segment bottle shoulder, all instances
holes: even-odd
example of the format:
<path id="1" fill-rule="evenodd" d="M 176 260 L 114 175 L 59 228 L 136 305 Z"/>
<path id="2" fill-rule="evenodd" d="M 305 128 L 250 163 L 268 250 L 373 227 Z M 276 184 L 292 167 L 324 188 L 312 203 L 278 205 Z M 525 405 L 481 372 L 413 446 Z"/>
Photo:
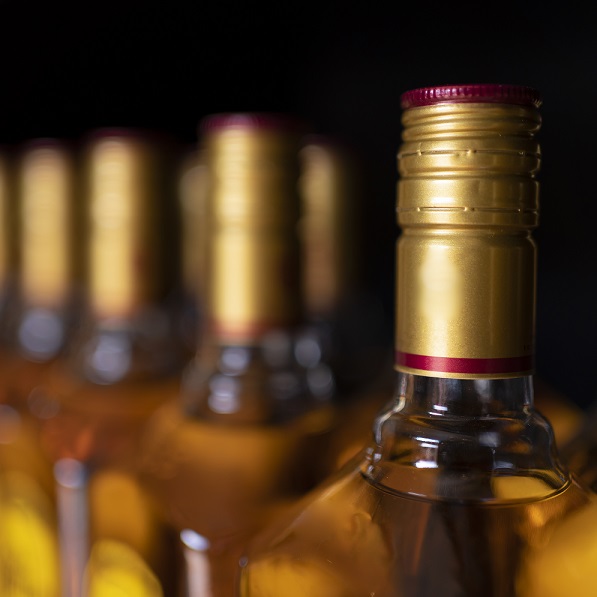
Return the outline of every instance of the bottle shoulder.
<path id="1" fill-rule="evenodd" d="M 389 492 L 371 481 L 362 470 L 363 453 L 337 474 L 278 517 L 270 526 L 252 541 L 241 563 L 241 596 L 246 597 L 274 594 L 276 587 L 300 585 L 313 597 L 321 595 L 354 596 L 373 593 L 385 597 L 425 594 L 460 595 L 464 594 L 521 595 L 537 595 L 541 593 L 520 591 L 521 585 L 532 587 L 529 568 L 544 568 L 547 555 L 574 548 L 569 527 L 578 528 L 579 520 L 593 520 L 597 515 L 597 499 L 572 479 L 558 492 L 543 499 L 523 500 L 501 504 L 482 502 L 464 502 L 458 499 L 430 499 Z M 585 533 L 585 545 L 597 546 L 597 533 Z"/>
<path id="2" fill-rule="evenodd" d="M 560 465 L 549 422 L 533 408 L 529 380 L 494 381 L 421 379 L 399 374 L 393 400 L 379 413 L 372 426 L 372 440 L 337 472 L 272 521 L 250 544 L 241 565 L 240 585 L 242 597 L 254 597 L 273 594 L 283 586 L 301 586 L 313 597 L 320 595 L 356 596 L 370 594 L 388 597 L 441 594 L 446 596 L 491 594 L 505 597 L 539 595 L 532 571 L 542 569 L 558 555 L 576 552 L 572 537 L 581 524 L 597 518 L 597 495 Z M 592 529 L 583 536 L 583 549 L 597 549 L 597 534 Z M 588 580 L 573 573 L 565 580 L 576 586 Z"/>
<path id="3" fill-rule="evenodd" d="M 401 412 L 399 398 L 378 415 L 373 425 L 373 441 L 370 446 L 367 461 L 363 463 L 363 470 L 368 477 L 386 491 L 433 499 L 457 499 L 464 502 L 471 501 L 496 502 L 544 499 L 562 490 L 568 482 L 568 474 L 562 466 L 555 448 L 552 429 L 546 419 L 530 406 L 520 411 L 476 417 L 459 414 L 438 414 L 419 411 Z"/>

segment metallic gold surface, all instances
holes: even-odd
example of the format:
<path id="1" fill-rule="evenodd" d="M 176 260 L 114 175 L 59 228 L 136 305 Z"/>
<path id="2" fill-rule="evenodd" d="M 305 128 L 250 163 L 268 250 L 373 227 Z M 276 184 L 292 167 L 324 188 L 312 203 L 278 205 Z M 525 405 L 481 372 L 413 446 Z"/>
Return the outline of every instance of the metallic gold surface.
<path id="1" fill-rule="evenodd" d="M 345 296 L 354 290 L 357 274 L 356 212 L 357 184 L 354 166 L 347 150 L 330 140 L 316 138 L 307 143 L 300 151 L 302 170 L 299 185 L 302 201 L 302 211 L 300 229 L 303 252 L 303 288 L 305 295 L 306 307 L 310 313 L 323 314 L 331 312 Z"/>
<path id="2" fill-rule="evenodd" d="M 58 307 L 64 303 L 71 289 L 73 273 L 73 236 L 74 167 L 68 150 L 56 142 L 39 143 L 26 150 L 21 157 L 19 176 L 20 199 L 19 203 L 20 217 L 20 284 L 23 295 L 29 304 L 47 307 Z"/>
<path id="3" fill-rule="evenodd" d="M 140 305 L 151 303 L 160 289 L 163 254 L 159 236 L 157 223 L 159 194 L 162 190 L 154 181 L 155 170 L 160 167 L 157 154 L 151 144 L 142 137 L 114 134 L 100 136 L 91 142 L 88 155 L 88 202 L 89 233 L 88 278 L 90 303 L 97 315 L 109 317 L 127 317 Z"/>
<path id="4" fill-rule="evenodd" d="M 226 126 L 209 132 L 204 140 L 209 171 L 209 196 L 211 236 L 208 272 L 209 279 L 208 302 L 214 333 L 231 342 L 251 342 L 270 328 L 295 324 L 300 315 L 299 249 L 297 227 L 299 204 L 297 188 L 298 170 L 298 140 L 295 134 L 279 129 L 239 126 Z"/>
<path id="5" fill-rule="evenodd" d="M 403 142 L 398 155 L 399 173 L 397 215 L 403 232 L 398 242 L 396 331 L 397 369 L 417 374 L 465 378 L 518 376 L 532 371 L 535 320 L 536 248 L 530 234 L 538 219 L 538 183 L 536 178 L 540 165 L 540 148 L 535 138 L 540 126 L 540 115 L 535 107 L 492 103 L 440 103 L 405 110 L 403 114 Z"/>

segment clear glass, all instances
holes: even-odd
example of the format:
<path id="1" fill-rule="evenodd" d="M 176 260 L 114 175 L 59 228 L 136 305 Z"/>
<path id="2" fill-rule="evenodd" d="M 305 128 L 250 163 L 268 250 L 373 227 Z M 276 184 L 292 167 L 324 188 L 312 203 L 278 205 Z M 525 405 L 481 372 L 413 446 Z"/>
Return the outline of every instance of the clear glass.
<path id="1" fill-rule="evenodd" d="M 157 305 L 138 311 L 126 319 L 85 319 L 69 347 L 68 354 L 49 369 L 29 406 L 40 421 L 40 442 L 47 457 L 54 465 L 54 479 L 58 511 L 58 523 L 63 595 L 77 597 L 81 594 L 108 594 L 117 587 L 129 587 L 129 593 L 149 596 L 176 595 L 179 589 L 176 549 L 178 538 L 165 523 L 155 502 L 140 483 L 137 474 L 138 451 L 141 432 L 147 420 L 160 405 L 177 395 L 184 354 L 172 329 L 172 316 Z"/>
<path id="2" fill-rule="evenodd" d="M 334 371 L 337 389 L 338 416 L 342 419 L 337 432 L 330 440 L 330 448 L 338 455 L 331 461 L 331 470 L 336 470 L 339 462 L 358 450 L 367 436 L 370 419 L 390 394 L 384 384 L 383 392 L 379 392 L 380 379 L 386 370 L 387 359 L 393 352 L 391 328 L 388 316 L 379 299 L 366 282 L 364 252 L 365 238 L 360 224 L 367 211 L 363 181 L 363 158 L 349 146 L 334 137 L 310 135 L 304 138 L 300 153 L 301 172 L 298 186 L 301 198 L 301 215 L 298 226 L 301 248 L 302 289 L 310 336 L 324 351 L 323 359 Z"/>
<path id="3" fill-rule="evenodd" d="M 393 402 L 374 422 L 371 442 L 339 471 L 282 514 L 253 540 L 241 561 L 239 591 L 241 597 L 299 596 L 354 597 L 365 595 L 380 597 L 474 596 L 515 597 L 542 595 L 589 594 L 586 590 L 595 590 L 595 582 L 574 567 L 558 571 L 558 581 L 544 584 L 547 564 L 563 546 L 575 547 L 566 537 L 566 524 L 574 524 L 579 515 L 597 521 L 597 497 L 567 473 L 559 463 L 549 423 L 532 406 L 532 379 L 472 380 L 433 378 L 399 373 Z"/>
<path id="4" fill-rule="evenodd" d="M 187 566 L 187 588 L 207 587 L 212 597 L 232 595 L 238 560 L 248 539 L 276 511 L 295 500 L 322 479 L 328 471 L 326 453 L 329 438 L 336 424 L 333 373 L 321 359 L 322 351 L 300 332 L 279 329 L 265 334 L 259 342 L 251 345 L 215 345 L 206 340 L 182 378 L 181 396 L 156 411 L 145 430 L 140 468 L 142 478 L 164 509 L 165 515 L 174 529 L 181 534 Z"/>

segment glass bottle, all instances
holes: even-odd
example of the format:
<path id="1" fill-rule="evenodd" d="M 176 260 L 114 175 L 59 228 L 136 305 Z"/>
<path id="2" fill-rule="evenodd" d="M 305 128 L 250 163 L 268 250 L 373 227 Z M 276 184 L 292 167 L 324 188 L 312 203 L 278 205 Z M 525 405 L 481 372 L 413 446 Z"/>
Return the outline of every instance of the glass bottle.
<path id="1" fill-rule="evenodd" d="M 321 135 L 310 135 L 304 139 L 300 150 L 301 170 L 299 185 L 302 202 L 301 220 L 299 224 L 302 250 L 302 275 L 306 310 L 313 325 L 321 327 L 322 343 L 330 345 L 329 363 L 334 370 L 339 393 L 346 400 L 358 395 L 378 378 L 382 370 L 381 363 L 389 350 L 386 344 L 385 315 L 379 302 L 366 285 L 362 260 L 359 251 L 364 241 L 361 225 L 364 205 L 364 188 L 360 160 L 355 150 L 339 140 Z"/>
<path id="2" fill-rule="evenodd" d="M 532 365 L 533 361 L 536 258 L 531 232 L 537 223 L 540 150 L 535 137 L 540 127 L 539 94 L 530 88 L 516 86 L 481 84 L 417 89 L 403 94 L 403 141 L 398 155 L 399 173 L 397 212 L 402 233 L 397 244 L 396 313 L 396 386 L 393 403 L 373 421 L 371 442 L 353 459 L 255 538 L 241 561 L 239 589 L 241 597 L 350 596 L 374 595 L 378 597 L 455 596 L 527 597 L 531 595 L 576 594 L 544 592 L 537 574 L 562 537 L 560 531 L 578 515 L 596 516 L 597 498 L 561 467 L 549 423 L 533 407 Z M 561 582 L 575 589 L 596 581 L 571 567 L 558 570 Z"/>
<path id="3" fill-rule="evenodd" d="M 304 341 L 301 324 L 304 315 L 300 285 L 300 254 L 297 227 L 300 207 L 297 186 L 299 171 L 298 152 L 302 126 L 283 114 L 218 114 L 205 118 L 200 127 L 200 144 L 205 153 L 208 181 L 207 205 L 210 234 L 207 253 L 206 319 L 196 352 L 183 375 L 180 397 L 155 413 L 146 429 L 141 474 L 162 505 L 173 527 L 181 534 L 189 595 L 233 596 L 235 570 L 244 543 L 274 510 L 281 509 L 319 481 L 319 469 L 312 457 L 326 445 L 334 421 L 333 380 L 329 367 L 321 361 L 312 344 Z"/>
<path id="4" fill-rule="evenodd" d="M 207 233 L 206 224 L 206 208 L 207 177 L 205 161 L 199 148 L 195 146 L 186 151 L 181 160 L 178 173 L 178 190 L 181 221 L 181 234 L 182 248 L 181 255 L 182 297 L 180 311 L 179 326 L 184 343 L 188 346 L 189 358 L 193 356 L 198 340 L 198 335 L 201 331 L 202 315 L 205 309 L 205 281 Z"/>
<path id="5" fill-rule="evenodd" d="M 0 350 L 4 350 L 7 340 L 6 328 L 9 321 L 15 294 L 15 281 L 17 266 L 17 253 L 15 229 L 15 211 L 16 205 L 15 188 L 15 163 L 13 147 L 0 146 L 0 323 Z"/>
<path id="6" fill-rule="evenodd" d="M 308 324 L 304 330 L 312 342 L 318 346 L 334 373 L 339 422 L 336 431 L 330 439 L 329 468 L 333 470 L 359 450 L 369 433 L 371 419 L 388 399 L 388 385 L 393 378 L 385 374 L 391 355 L 386 329 L 388 319 L 380 302 L 366 286 L 360 250 L 364 241 L 361 225 L 364 205 L 364 187 L 361 161 L 356 151 L 347 144 L 330 136 L 310 135 L 303 140 L 300 152 L 301 174 L 299 181 L 302 208 L 299 226 L 302 251 L 302 278 Z"/>
<path id="7" fill-rule="evenodd" d="M 0 595 L 40 595 L 55 596 L 59 594 L 58 552 L 54 495 L 51 464 L 42 451 L 38 442 L 40 420 L 53 413 L 43 409 L 38 401 L 38 386 L 45 372 L 61 355 L 68 342 L 77 314 L 77 292 L 75 226 L 75 167 L 70 146 L 60 140 L 40 139 L 28 143 L 15 152 L 13 197 L 14 219 L 9 232 L 19 256 L 10 299 L 11 306 L 3 322 L 3 333 L 1 386 L 3 398 L 0 408 L 0 529 L 3 544 L 0 550 Z"/>
<path id="8" fill-rule="evenodd" d="M 6 328 L 12 390 L 20 403 L 28 402 L 29 408 L 35 410 L 35 388 L 46 370 L 62 353 L 78 320 L 80 301 L 80 246 L 76 234 L 80 224 L 76 198 L 77 188 L 76 157 L 70 143 L 55 139 L 39 139 L 30 142 L 21 149 L 18 163 L 16 192 L 18 197 L 17 211 L 18 267 L 14 305 Z"/>
<path id="9" fill-rule="evenodd" d="M 175 595 L 177 583 L 172 546 L 177 539 L 166 528 L 155 505 L 136 477 L 139 437 L 144 423 L 156 408 L 177 392 L 185 353 L 174 330 L 171 298 L 175 289 L 178 263 L 176 234 L 176 195 L 170 142 L 148 131 L 120 129 L 100 130 L 91 133 L 80 148 L 83 171 L 85 283 L 83 312 L 65 357 L 51 367 L 40 386 L 39 402 L 55 413 L 42 421 L 41 438 L 42 446 L 54 464 L 63 591 L 64 596 L 125 594 L 151 596 Z"/>

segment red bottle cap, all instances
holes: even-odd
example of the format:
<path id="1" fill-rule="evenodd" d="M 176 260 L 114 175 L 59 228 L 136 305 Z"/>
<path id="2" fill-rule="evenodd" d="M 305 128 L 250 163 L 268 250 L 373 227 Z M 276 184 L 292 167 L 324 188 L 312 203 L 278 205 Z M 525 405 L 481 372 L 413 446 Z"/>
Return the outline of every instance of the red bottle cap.
<path id="1" fill-rule="evenodd" d="M 270 113 L 258 113 L 220 113 L 211 115 L 204 118 L 200 124 L 200 132 L 206 134 L 231 128 L 249 130 L 269 130 L 301 132 L 304 127 L 303 123 L 298 119 L 286 114 Z"/>
<path id="2" fill-rule="evenodd" d="M 504 103 L 540 107 L 542 101 L 539 91 L 530 87 L 515 85 L 485 84 L 471 84 L 467 85 L 446 85 L 420 88 L 408 91 L 401 95 L 401 108 L 405 109 L 442 103 Z"/>

